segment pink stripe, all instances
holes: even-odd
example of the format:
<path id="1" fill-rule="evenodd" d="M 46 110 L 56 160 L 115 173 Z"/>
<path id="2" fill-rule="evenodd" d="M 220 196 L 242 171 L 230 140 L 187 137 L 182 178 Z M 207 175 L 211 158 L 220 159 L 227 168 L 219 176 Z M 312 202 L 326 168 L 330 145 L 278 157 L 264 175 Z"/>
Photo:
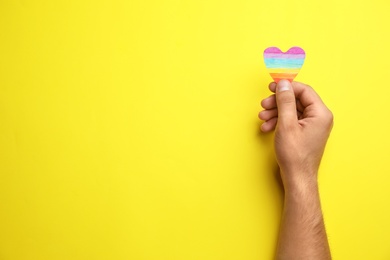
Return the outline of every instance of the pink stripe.
<path id="1" fill-rule="evenodd" d="M 287 52 L 287 53 L 292 54 L 305 54 L 304 50 L 302 48 L 298 47 L 294 47 L 290 48 Z"/>
<path id="2" fill-rule="evenodd" d="M 281 53 L 281 50 L 279 48 L 275 47 L 271 47 L 267 48 L 264 52 L 265 53 Z"/>
<path id="3" fill-rule="evenodd" d="M 285 53 L 290 54 L 305 54 L 304 50 L 302 48 L 298 47 L 293 47 L 291 48 Z M 283 53 L 279 48 L 275 47 L 271 47 L 267 48 L 264 52 L 265 53 Z"/>

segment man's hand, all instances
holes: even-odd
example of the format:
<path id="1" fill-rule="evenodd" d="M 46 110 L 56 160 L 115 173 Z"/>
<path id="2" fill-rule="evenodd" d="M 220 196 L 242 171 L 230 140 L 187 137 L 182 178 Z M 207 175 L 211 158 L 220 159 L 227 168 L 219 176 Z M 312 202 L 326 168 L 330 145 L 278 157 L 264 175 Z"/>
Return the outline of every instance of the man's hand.
<path id="1" fill-rule="evenodd" d="M 286 80 L 281 80 L 278 84 L 272 83 L 268 86 L 275 94 L 263 100 L 262 105 L 265 110 L 259 113 L 260 119 L 265 120 L 261 127 L 262 131 L 269 132 L 275 129 L 275 150 L 285 191 L 285 197 L 283 213 L 277 250 L 276 259 L 301 260 L 307 259 L 326 260 L 331 259 L 331 256 L 324 225 L 317 183 L 317 173 L 327 140 L 333 125 L 333 115 L 313 89 L 305 84 L 295 82 L 291 83 Z"/>
<path id="2" fill-rule="evenodd" d="M 265 120 L 261 127 L 262 131 L 267 132 L 274 130 L 276 127 L 275 136 L 275 148 L 277 161 L 280 168 L 285 189 L 287 189 L 296 185 L 305 184 L 300 182 L 315 182 L 317 179 L 317 173 L 327 140 L 333 125 L 333 116 L 331 112 L 325 105 L 317 94 L 310 86 L 297 82 L 290 83 L 288 80 L 281 80 L 277 86 L 274 82 L 269 85 L 270 90 L 277 93 L 265 99 L 261 103 L 265 110 L 259 113 L 260 119 Z"/>

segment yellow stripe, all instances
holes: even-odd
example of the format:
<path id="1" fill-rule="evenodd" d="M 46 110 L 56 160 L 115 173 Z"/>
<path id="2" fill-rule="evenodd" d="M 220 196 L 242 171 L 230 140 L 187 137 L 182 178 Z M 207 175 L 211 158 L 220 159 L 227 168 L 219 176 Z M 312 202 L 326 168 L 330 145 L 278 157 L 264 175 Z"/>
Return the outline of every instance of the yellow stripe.
<path id="1" fill-rule="evenodd" d="M 267 69 L 269 73 L 283 73 L 296 74 L 298 73 L 300 69 L 284 69 L 279 68 L 275 69 Z"/>

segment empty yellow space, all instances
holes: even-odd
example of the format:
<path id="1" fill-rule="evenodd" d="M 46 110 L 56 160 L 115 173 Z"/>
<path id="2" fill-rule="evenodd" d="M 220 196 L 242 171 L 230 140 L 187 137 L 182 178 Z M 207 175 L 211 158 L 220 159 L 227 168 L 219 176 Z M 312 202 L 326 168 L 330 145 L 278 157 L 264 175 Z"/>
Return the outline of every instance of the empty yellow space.
<path id="1" fill-rule="evenodd" d="M 390 90 L 386 77 L 389 71 L 390 21 L 390 2 L 384 0 L 362 1 L 280 1 L 164 0 L 56 1 L 0 0 L 0 259 L 10 260 L 115 259 L 154 260 L 227 259 L 273 259 L 284 194 L 277 178 L 272 134 L 262 135 L 257 114 L 260 110 L 260 100 L 271 94 L 267 86 L 271 80 L 263 61 L 263 50 L 274 45 L 284 51 L 293 46 L 300 46 L 306 51 L 306 60 L 296 79 L 311 85 L 335 114 L 335 124 L 321 165 L 319 181 L 325 222 L 334 259 L 390 259 L 388 235 L 390 231 L 390 177 L 388 151 L 390 144 L 389 102 Z"/>

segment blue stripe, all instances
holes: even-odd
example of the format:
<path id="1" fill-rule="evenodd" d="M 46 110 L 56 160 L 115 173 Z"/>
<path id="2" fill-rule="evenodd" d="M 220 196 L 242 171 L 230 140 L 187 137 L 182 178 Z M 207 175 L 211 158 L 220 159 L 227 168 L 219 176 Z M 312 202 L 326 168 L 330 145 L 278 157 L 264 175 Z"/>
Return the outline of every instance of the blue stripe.
<path id="1" fill-rule="evenodd" d="M 269 68 L 301 68 L 304 62 L 304 59 L 284 59 L 266 58 L 268 59 L 264 59 L 266 67 Z"/>

